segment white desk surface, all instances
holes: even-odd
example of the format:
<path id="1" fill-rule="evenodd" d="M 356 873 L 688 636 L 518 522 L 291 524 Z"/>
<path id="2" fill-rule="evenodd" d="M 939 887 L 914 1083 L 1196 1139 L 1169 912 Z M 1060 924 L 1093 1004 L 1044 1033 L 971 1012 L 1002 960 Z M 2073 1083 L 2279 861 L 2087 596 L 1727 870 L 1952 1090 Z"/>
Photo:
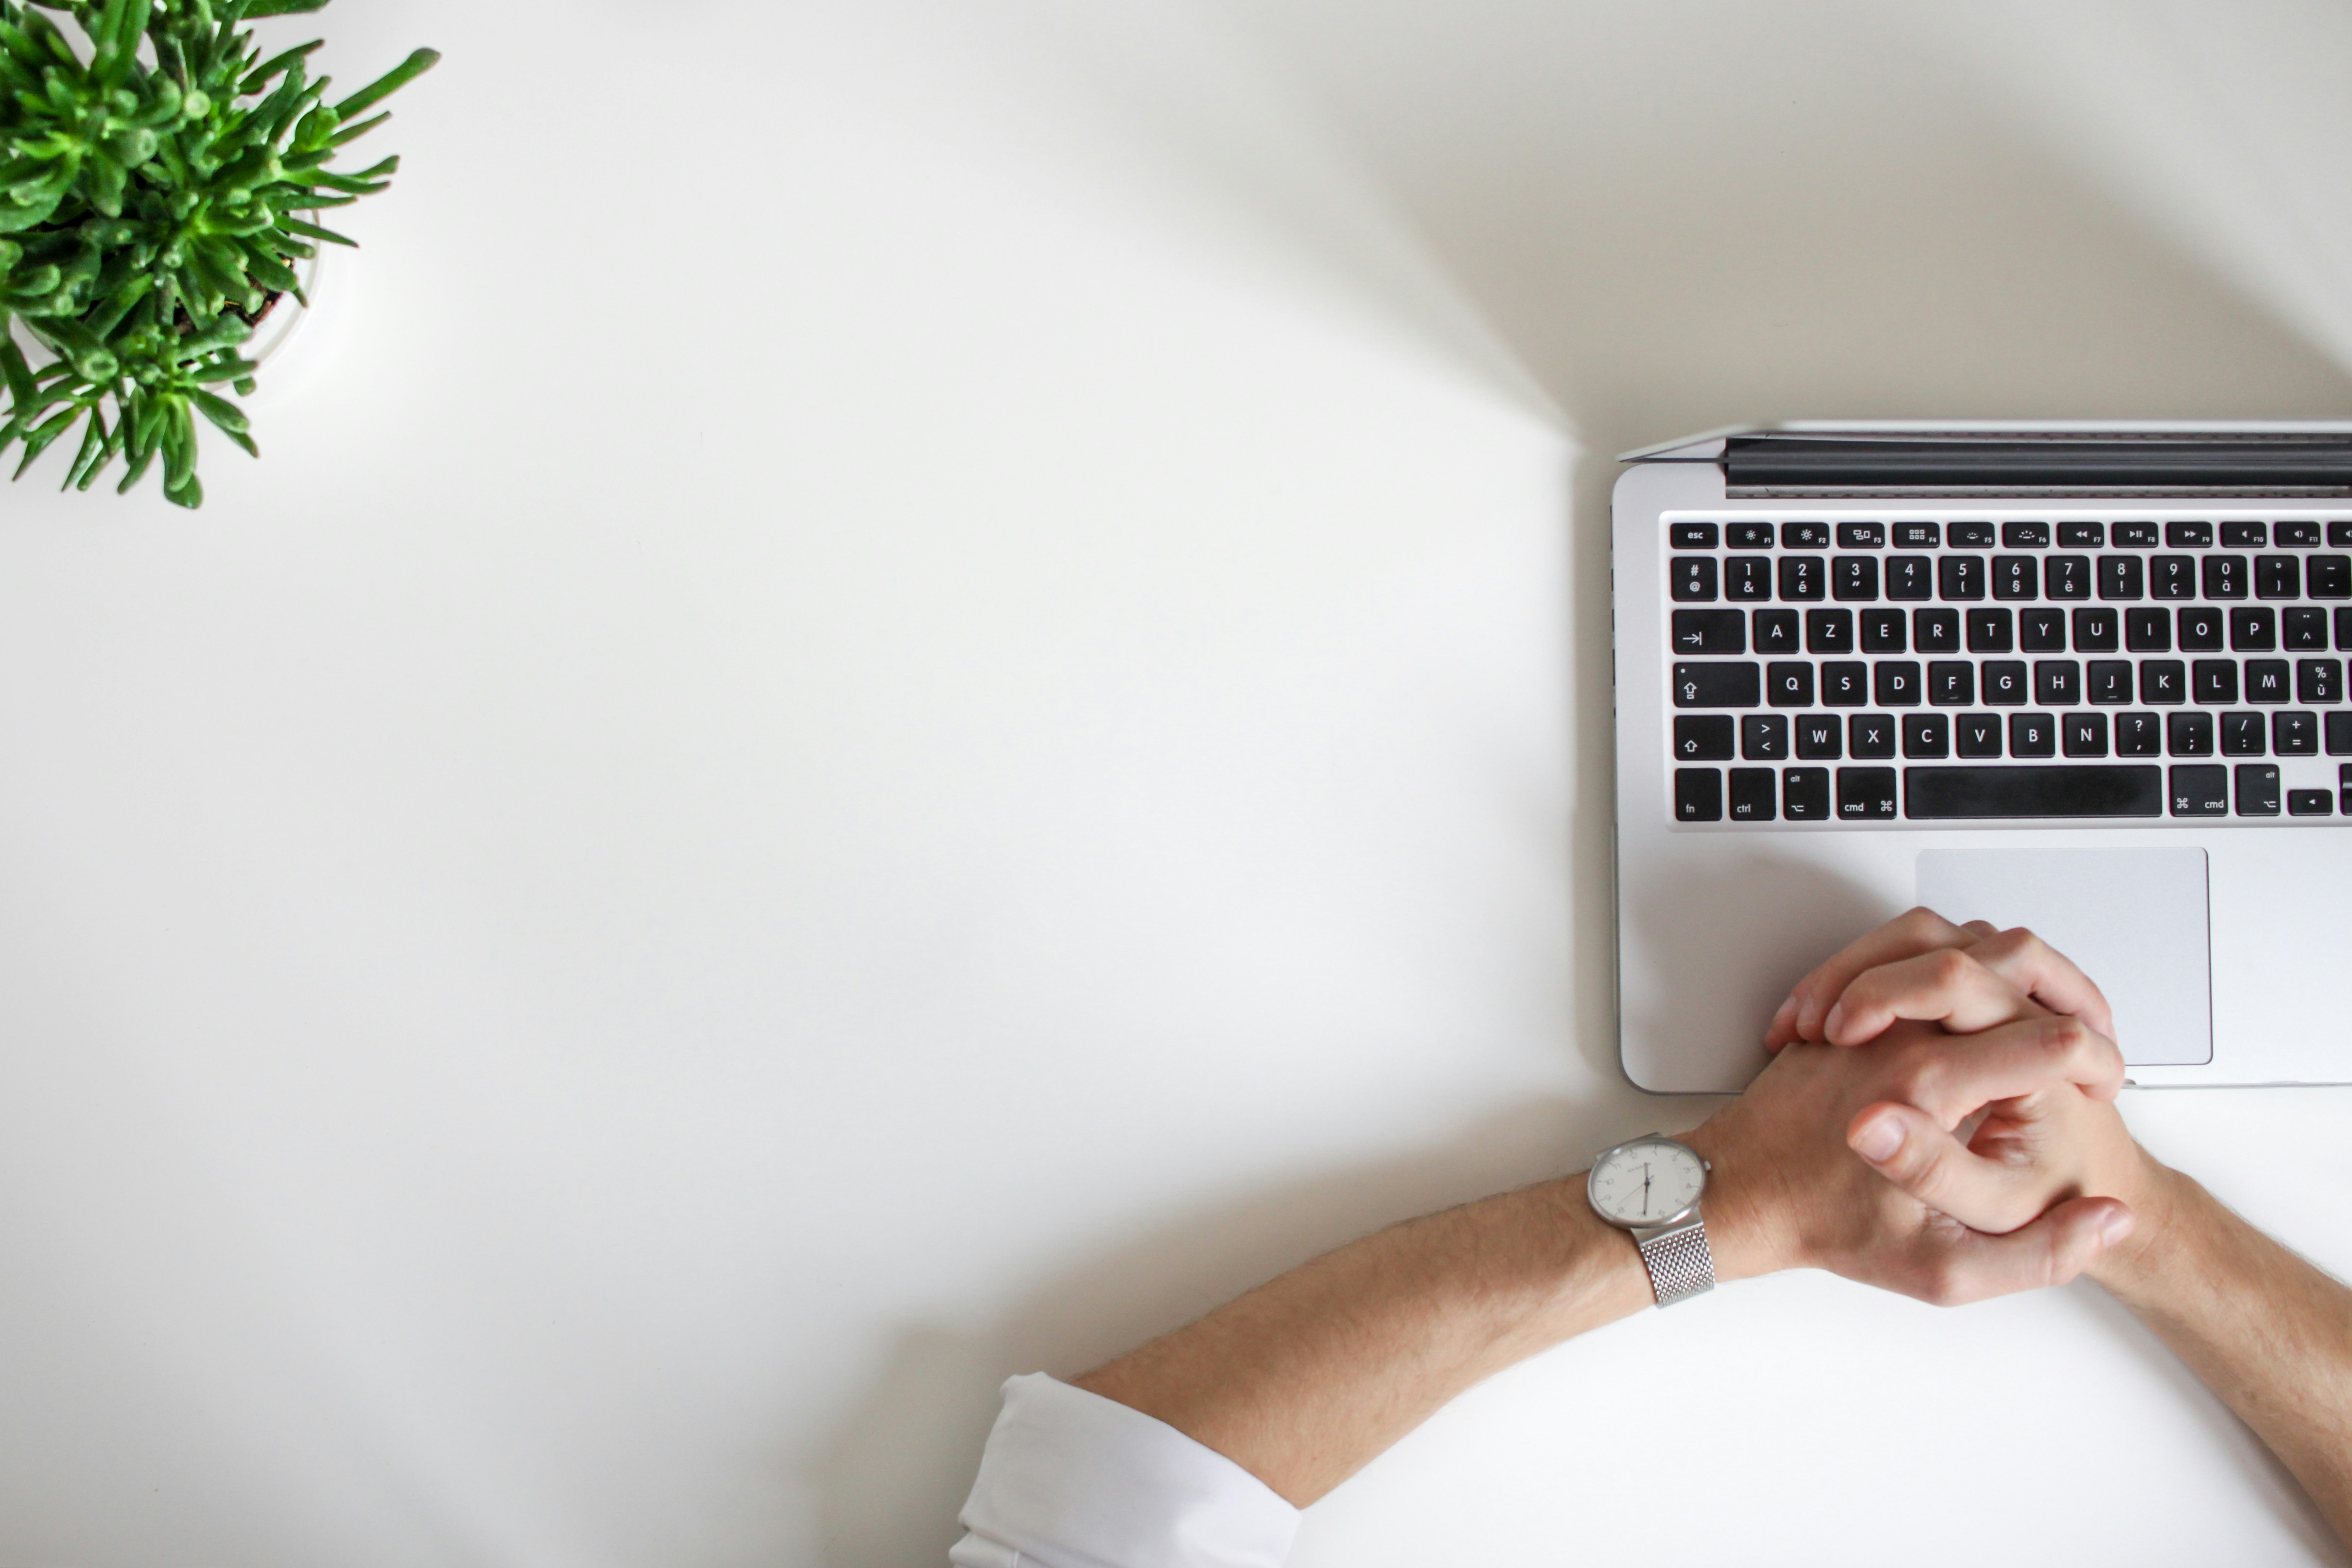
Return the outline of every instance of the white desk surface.
<path id="1" fill-rule="evenodd" d="M 2338 6 L 1550 0 L 705 1 L 667 6 L 357 0 L 327 13 L 330 68 L 355 81 L 427 41 L 449 52 L 378 139 L 409 162 L 329 276 L 316 334 L 265 394 L 258 467 L 214 444 L 205 512 L 10 489 L 0 544 L 0 1564 L 717 1568 L 939 1563 L 1004 1374 L 1078 1369 L 1387 1219 L 1571 1167 L 1608 1141 L 1700 1115 L 1624 1086 L 1609 1036 L 1607 486 L 1614 450 L 1752 416 L 2340 416 L 2352 412 L 2352 16 Z M 1948 1313 L 1806 1275 L 1618 1325 L 1478 1390 L 1310 1514 L 1300 1565 L 1676 1562 L 2269 1564 L 2341 1561 L 2256 1445 L 2143 1333 L 2087 1288 Z M 2321 1263 L 2352 1271 L 2345 1093 L 2237 1092 L 2134 1099 L 2143 1137 Z M 1688 1482 L 1665 1507 L 1622 1491 L 1617 1417 L 1663 1408 L 1685 1418 Z"/>

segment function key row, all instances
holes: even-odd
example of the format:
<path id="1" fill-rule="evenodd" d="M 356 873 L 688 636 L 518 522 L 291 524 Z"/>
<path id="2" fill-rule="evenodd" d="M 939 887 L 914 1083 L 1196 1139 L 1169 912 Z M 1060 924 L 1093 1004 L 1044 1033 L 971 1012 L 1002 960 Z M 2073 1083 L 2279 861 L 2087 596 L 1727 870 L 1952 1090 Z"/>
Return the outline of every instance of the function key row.
<path id="1" fill-rule="evenodd" d="M 1791 521 L 1776 525 L 1767 522 L 1686 522 L 1669 524 L 1670 543 L 1675 550 L 1770 550 L 1777 542 L 1783 550 L 1831 549 L 1833 529 L 1836 548 L 1850 550 L 1895 549 L 1986 549 L 2036 550 L 2056 546 L 2072 550 L 2098 549 L 2108 545 L 2111 525 L 2116 548 L 2205 550 L 2219 544 L 2228 549 L 2316 548 L 2324 542 L 2336 549 L 2352 549 L 2352 521 L 2287 521 L 2168 522 L 1968 522 Z"/>
<path id="2" fill-rule="evenodd" d="M 1787 553 L 1771 556 L 1683 555 L 1669 562 L 1670 596 L 1675 603 L 1874 601 L 2086 601 L 2193 600 L 2236 601 L 2352 600 L 2352 555 L 2216 554 L 2007 555 L 1899 553 L 1892 555 Z"/>
<path id="3" fill-rule="evenodd" d="M 1677 656 L 1743 656 L 1752 647 L 1757 654 L 1850 654 L 2063 652 L 2324 652 L 2329 650 L 2331 626 L 2336 651 L 2352 651 L 2352 607 L 2187 605 L 2176 610 L 2155 607 L 2010 610 L 2006 607 L 1922 608 L 1702 609 L 1676 608 L 1669 615 L 1669 645 Z"/>

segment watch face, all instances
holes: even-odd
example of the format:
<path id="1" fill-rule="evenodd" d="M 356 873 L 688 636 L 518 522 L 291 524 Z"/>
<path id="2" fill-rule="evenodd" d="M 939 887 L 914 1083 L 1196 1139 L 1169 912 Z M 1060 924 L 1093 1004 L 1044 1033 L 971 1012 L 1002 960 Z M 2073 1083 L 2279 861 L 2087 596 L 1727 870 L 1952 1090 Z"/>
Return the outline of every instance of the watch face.
<path id="1" fill-rule="evenodd" d="M 1592 1203 L 1604 1217 L 1627 1227 L 1664 1225 L 1683 1215 L 1698 1201 L 1706 1182 L 1705 1168 L 1696 1152 L 1679 1142 L 1661 1138 L 1633 1141 L 1604 1152 L 1591 1173 L 1587 1187 Z"/>

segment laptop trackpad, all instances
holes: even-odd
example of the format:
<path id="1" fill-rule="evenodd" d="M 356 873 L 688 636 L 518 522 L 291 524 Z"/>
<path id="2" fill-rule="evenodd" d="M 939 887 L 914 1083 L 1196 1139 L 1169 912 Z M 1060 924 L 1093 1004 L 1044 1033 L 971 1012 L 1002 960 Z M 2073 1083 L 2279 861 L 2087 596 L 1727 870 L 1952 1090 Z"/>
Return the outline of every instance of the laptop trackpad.
<path id="1" fill-rule="evenodd" d="M 2207 858 L 2203 849 L 2185 847 L 2101 850 L 1923 850 L 1916 858 L 1918 901 L 1956 922 L 1984 919 L 2003 929 L 2025 925 L 2073 961 L 2100 986 L 2114 1011 L 2120 1045 L 2129 1064 L 2200 1065 L 2211 1060 Z"/>

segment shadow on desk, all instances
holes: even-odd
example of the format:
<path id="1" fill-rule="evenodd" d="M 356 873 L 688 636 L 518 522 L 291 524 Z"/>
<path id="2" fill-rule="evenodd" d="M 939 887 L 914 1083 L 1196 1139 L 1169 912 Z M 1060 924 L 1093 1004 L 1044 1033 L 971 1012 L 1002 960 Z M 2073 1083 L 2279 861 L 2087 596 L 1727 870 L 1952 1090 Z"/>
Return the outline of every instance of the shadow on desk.
<path id="1" fill-rule="evenodd" d="M 977 1336 L 919 1325 L 903 1331 L 884 1371 L 810 1468 L 826 1568 L 888 1568 L 943 1563 L 1006 1377 L 1040 1369 L 1067 1378 L 1181 1326 L 1290 1267 L 1397 1221 L 1578 1169 L 1594 1148 L 1653 1128 L 1627 1124 L 1625 1106 L 1582 1108 L 1547 1099 L 1516 1107 L 1465 1128 L 1456 1139 L 1412 1154 L 1304 1180 L 1146 1229 L 1109 1245 L 1100 1256 L 1043 1284 L 1006 1315 L 999 1331 Z M 1663 1109 L 1674 1127 L 1697 1119 L 1712 1102 L 1696 1100 Z"/>

